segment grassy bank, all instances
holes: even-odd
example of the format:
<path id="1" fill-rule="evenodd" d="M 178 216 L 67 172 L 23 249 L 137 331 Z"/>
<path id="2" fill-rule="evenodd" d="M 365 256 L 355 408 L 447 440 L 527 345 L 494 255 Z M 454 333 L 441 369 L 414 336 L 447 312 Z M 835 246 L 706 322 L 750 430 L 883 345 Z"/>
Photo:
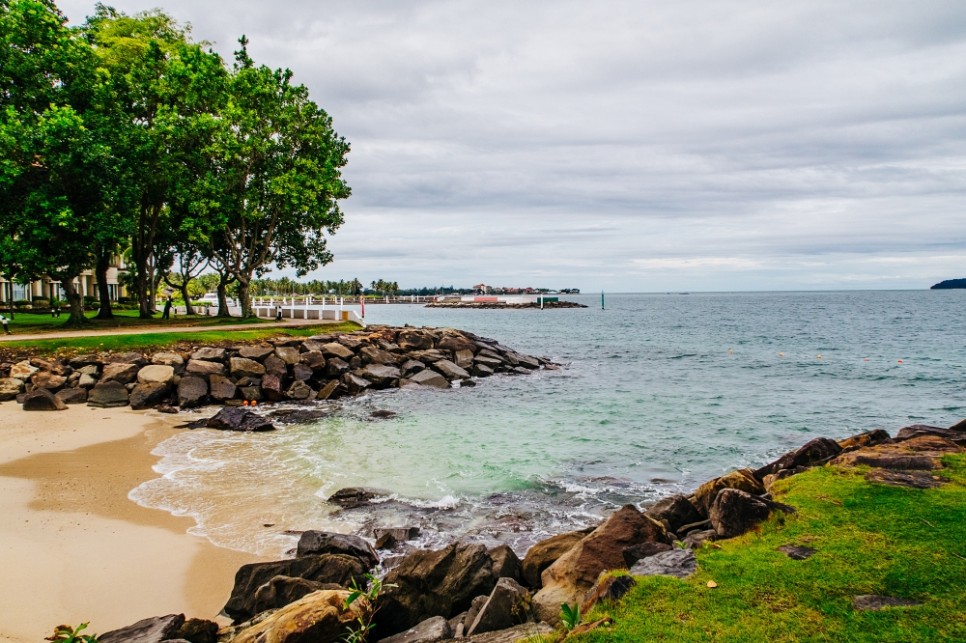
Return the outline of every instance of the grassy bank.
<path id="1" fill-rule="evenodd" d="M 922 490 L 867 483 L 864 468 L 821 467 L 775 484 L 776 498 L 797 508 L 796 515 L 776 515 L 755 533 L 709 545 L 698 551 L 698 573 L 686 581 L 665 577 L 640 578 L 636 587 L 620 603 L 599 607 L 584 617 L 584 622 L 611 616 L 615 625 L 570 640 L 584 642 L 703 641 L 966 641 L 966 456 L 946 456 L 946 468 L 936 474 L 950 480 L 939 488 Z M 921 605 L 862 612 L 853 606 L 853 596 L 871 594 L 921 601 Z M 817 553 L 804 560 L 794 560 L 777 549 L 788 544 L 811 547 Z"/>

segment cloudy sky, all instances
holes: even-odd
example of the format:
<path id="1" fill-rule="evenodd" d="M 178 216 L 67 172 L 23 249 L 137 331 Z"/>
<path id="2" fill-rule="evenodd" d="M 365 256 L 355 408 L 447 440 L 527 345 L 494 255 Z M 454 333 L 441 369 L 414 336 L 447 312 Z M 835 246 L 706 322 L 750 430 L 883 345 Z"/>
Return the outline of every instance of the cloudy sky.
<path id="1" fill-rule="evenodd" d="M 242 33 L 256 62 L 292 69 L 352 145 L 346 175 L 354 194 L 344 205 L 346 223 L 329 242 L 337 260 L 311 276 L 325 279 L 396 280 L 403 287 L 486 284 L 619 291 L 923 288 L 945 278 L 966 277 L 966 4 L 960 0 L 650 1 L 356 0 L 116 0 L 107 3 L 128 14 L 159 6 L 228 58 Z M 93 11 L 92 0 L 57 0 L 74 24 Z"/>

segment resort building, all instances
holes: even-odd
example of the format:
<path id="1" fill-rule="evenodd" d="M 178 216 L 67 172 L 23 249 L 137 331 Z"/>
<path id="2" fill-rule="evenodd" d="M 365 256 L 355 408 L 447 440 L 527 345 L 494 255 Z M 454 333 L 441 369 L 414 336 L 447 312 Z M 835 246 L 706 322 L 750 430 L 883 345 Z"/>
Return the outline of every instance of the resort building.
<path id="1" fill-rule="evenodd" d="M 4 275 L 0 273 L 0 306 L 7 307 L 17 302 L 32 302 L 36 299 L 45 299 L 49 301 L 53 299 L 64 301 L 66 297 L 61 282 L 47 278 L 33 281 L 27 284 L 23 284 L 8 280 Z M 117 256 L 113 266 L 107 270 L 107 282 L 111 300 L 116 301 L 121 297 L 126 296 L 126 290 L 119 282 L 118 276 L 126 270 L 123 261 Z M 82 297 L 98 297 L 96 277 L 93 270 L 86 270 L 74 281 Z"/>

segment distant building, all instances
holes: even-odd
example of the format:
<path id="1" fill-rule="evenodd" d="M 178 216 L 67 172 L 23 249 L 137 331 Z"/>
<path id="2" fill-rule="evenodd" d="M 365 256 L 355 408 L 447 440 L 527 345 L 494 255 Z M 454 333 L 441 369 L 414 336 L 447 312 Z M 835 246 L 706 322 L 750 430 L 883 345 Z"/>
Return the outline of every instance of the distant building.
<path id="1" fill-rule="evenodd" d="M 49 278 L 36 280 L 24 285 L 7 279 L 4 275 L 0 274 L 0 304 L 5 306 L 18 301 L 32 301 L 37 298 L 50 300 L 52 299 L 63 300 L 67 299 L 61 283 Z M 118 276 L 126 270 L 123 261 L 120 257 L 116 257 L 113 266 L 107 270 L 107 283 L 111 301 L 115 301 L 126 295 L 126 290 L 119 282 Z M 82 297 L 98 297 L 97 284 L 93 270 L 86 270 L 74 281 Z"/>

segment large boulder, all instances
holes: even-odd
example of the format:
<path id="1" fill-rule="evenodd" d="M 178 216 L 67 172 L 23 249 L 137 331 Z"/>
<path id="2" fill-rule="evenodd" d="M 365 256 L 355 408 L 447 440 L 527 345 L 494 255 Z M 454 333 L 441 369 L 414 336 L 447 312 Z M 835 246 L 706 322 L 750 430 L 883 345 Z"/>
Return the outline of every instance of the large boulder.
<path id="1" fill-rule="evenodd" d="M 350 594 L 348 590 L 321 590 L 307 595 L 295 602 L 287 605 L 251 627 L 242 630 L 232 639 L 232 643 L 334 643 L 343 639 L 353 624 L 369 618 L 372 608 L 364 597 L 359 598 L 346 607 L 345 603 Z"/>
<path id="2" fill-rule="evenodd" d="M 335 584 L 318 582 L 306 579 L 279 575 L 274 577 L 257 588 L 255 593 L 251 608 L 254 613 L 259 614 L 267 610 L 279 608 L 294 602 L 313 592 L 325 589 L 345 589 Z"/>
<path id="3" fill-rule="evenodd" d="M 694 505 L 701 512 L 703 516 L 707 516 L 716 497 L 723 489 L 731 488 L 742 490 L 754 495 L 765 494 L 765 489 L 760 479 L 756 477 L 756 473 L 749 469 L 739 469 L 704 483 L 698 487 L 694 494 Z"/>
<path id="4" fill-rule="evenodd" d="M 219 362 L 197 359 L 190 359 L 185 370 L 187 373 L 207 377 L 215 375 L 224 375 L 225 371 L 225 365 Z"/>
<path id="5" fill-rule="evenodd" d="M 450 388 L 451 386 L 449 381 L 439 373 L 430 369 L 426 369 L 412 375 L 409 379 L 410 382 L 424 386 L 440 388 Z"/>
<path id="6" fill-rule="evenodd" d="M 25 360 L 12 365 L 9 372 L 9 377 L 17 380 L 25 381 L 29 379 L 40 370 L 31 364 L 28 360 Z"/>
<path id="7" fill-rule="evenodd" d="M 500 578 L 473 622 L 467 628 L 467 636 L 487 632 L 506 629 L 530 620 L 529 599 L 529 592 L 513 578 Z"/>
<path id="8" fill-rule="evenodd" d="M 12 400 L 16 398 L 24 389 L 24 381 L 17 378 L 10 377 L 8 378 L 0 378 L 0 402 Z"/>
<path id="9" fill-rule="evenodd" d="M 226 350 L 223 348 L 209 347 L 201 347 L 191 355 L 191 360 L 200 360 L 220 362 L 224 360 L 226 355 Z"/>
<path id="10" fill-rule="evenodd" d="M 773 505 L 742 490 L 730 488 L 722 490 L 716 497 L 709 514 L 712 525 L 719 538 L 729 538 L 737 536 L 751 529 L 759 523 L 768 518 Z"/>
<path id="11" fill-rule="evenodd" d="M 51 391 L 55 391 L 59 389 L 66 383 L 67 379 L 65 376 L 56 374 L 50 371 L 40 371 L 31 378 L 31 383 L 34 388 L 43 388 Z"/>
<path id="12" fill-rule="evenodd" d="M 304 380 L 295 380 L 285 392 L 285 397 L 294 400 L 306 400 L 315 397 L 316 393 Z"/>
<path id="13" fill-rule="evenodd" d="M 223 407 L 215 415 L 207 420 L 206 427 L 215 429 L 247 432 L 268 431 L 276 429 L 271 421 L 243 407 Z"/>
<path id="14" fill-rule="evenodd" d="M 451 640 L 454 634 L 449 622 L 445 618 L 438 616 L 425 620 L 414 627 L 389 637 L 380 639 L 377 643 L 434 643 Z"/>
<path id="15" fill-rule="evenodd" d="M 149 408 L 156 406 L 167 401 L 170 397 L 172 388 L 169 382 L 155 382 L 141 383 L 135 386 L 130 393 L 129 398 L 131 407 L 135 410 Z M 162 368 L 171 368 L 164 365 Z"/>
<path id="16" fill-rule="evenodd" d="M 168 616 L 147 618 L 126 627 L 104 633 L 97 637 L 98 643 L 158 643 L 162 641 L 169 640 L 178 633 L 185 622 L 185 616 L 181 614 L 173 614 Z"/>
<path id="17" fill-rule="evenodd" d="M 226 376 L 219 374 L 212 374 L 209 378 L 209 393 L 212 399 L 220 402 L 235 398 L 237 391 L 237 386 Z"/>
<path id="18" fill-rule="evenodd" d="M 321 352 L 327 357 L 336 357 L 346 361 L 349 361 L 355 354 L 351 349 L 338 342 L 333 342 L 322 345 L 320 348 Z"/>
<path id="19" fill-rule="evenodd" d="M 285 363 L 285 364 L 294 366 L 294 365 L 299 363 L 301 359 L 300 351 L 296 347 L 286 346 L 277 346 L 275 349 L 275 355 Z"/>
<path id="20" fill-rule="evenodd" d="M 137 372 L 137 382 L 141 384 L 157 383 L 170 384 L 175 375 L 175 370 L 173 366 L 160 364 L 154 364 L 143 367 Z"/>
<path id="21" fill-rule="evenodd" d="M 122 384 L 127 384 L 135 381 L 140 368 L 137 363 L 108 363 L 104 365 L 100 378 L 100 382 L 116 381 Z"/>
<path id="22" fill-rule="evenodd" d="M 266 399 L 272 401 L 278 401 L 282 400 L 284 396 L 281 378 L 277 375 L 273 373 L 265 373 L 261 378 L 260 385 L 263 394 Z"/>
<path id="23" fill-rule="evenodd" d="M 453 362 L 447 359 L 443 359 L 433 363 L 433 368 L 449 380 L 463 380 L 468 379 L 472 376 L 466 370 L 458 366 Z"/>
<path id="24" fill-rule="evenodd" d="M 392 387 L 398 384 L 400 376 L 400 370 L 396 367 L 377 363 L 373 363 L 367 365 L 357 373 L 363 378 L 373 383 L 373 388 L 382 389 Z"/>
<path id="25" fill-rule="evenodd" d="M 543 571 L 588 535 L 584 531 L 575 531 L 554 536 L 534 544 L 527 552 L 522 562 L 522 572 L 523 578 L 531 588 L 538 589 L 542 588 L 541 576 Z"/>
<path id="26" fill-rule="evenodd" d="M 183 408 L 191 408 L 201 406 L 207 400 L 208 394 L 208 384 L 205 379 L 196 375 L 186 375 L 178 382 L 177 391 L 178 404 Z"/>
<path id="27" fill-rule="evenodd" d="M 56 411 L 65 410 L 67 407 L 66 403 L 56 396 L 50 391 L 44 388 L 39 388 L 25 394 L 23 401 L 23 410 L 28 411 Z"/>
<path id="28" fill-rule="evenodd" d="M 630 575 L 635 576 L 653 576 L 658 575 L 685 578 L 694 573 L 697 567 L 696 557 L 692 548 L 675 548 L 642 559 L 630 568 Z"/>
<path id="29" fill-rule="evenodd" d="M 237 623 L 247 620 L 257 613 L 258 605 L 256 595 L 259 588 L 278 576 L 299 578 L 320 583 L 333 583 L 345 587 L 354 582 L 360 586 L 365 586 L 367 569 L 357 558 L 338 554 L 315 555 L 280 561 L 248 564 L 244 565 L 236 572 L 234 587 L 223 611 Z"/>
<path id="30" fill-rule="evenodd" d="M 625 505 L 544 571 L 542 575 L 543 588 L 533 597 L 534 612 L 538 618 L 552 624 L 559 622 L 560 604 L 575 602 L 593 586 L 603 571 L 625 568 L 624 548 L 644 542 L 669 542 L 668 535 L 663 525 L 642 513 L 632 505 Z"/>
<path id="31" fill-rule="evenodd" d="M 386 589 L 380 598 L 380 633 L 392 634 L 403 631 L 430 617 L 441 616 L 448 618 L 468 609 L 473 598 L 491 592 L 505 569 L 512 566 L 507 563 L 505 550 L 492 554 L 483 545 L 456 542 L 438 551 L 416 551 L 406 556 L 386 576 L 386 585 L 395 585 Z"/>
<path id="32" fill-rule="evenodd" d="M 966 449 L 949 439 L 935 435 L 922 434 L 894 444 L 883 444 L 862 448 L 838 456 L 830 463 L 843 466 L 865 465 L 893 470 L 913 470 L 936 469 L 941 467 L 941 459 L 945 454 L 962 452 Z"/>
<path id="33" fill-rule="evenodd" d="M 356 557 L 368 569 L 375 568 L 379 561 L 377 554 L 368 541 L 358 536 L 314 530 L 302 532 L 298 542 L 296 556 L 300 557 L 313 555 L 330 554 L 341 554 Z"/>
<path id="34" fill-rule="evenodd" d="M 759 480 L 763 480 L 765 475 L 773 474 L 782 469 L 794 469 L 798 467 L 809 467 L 824 463 L 830 460 L 842 451 L 842 447 L 834 440 L 828 438 L 820 437 L 812 440 L 796 450 L 785 454 L 773 462 L 755 471 L 754 476 Z"/>
<path id="35" fill-rule="evenodd" d="M 231 375 L 234 377 L 260 377 L 265 374 L 265 367 L 260 363 L 252 359 L 241 357 L 232 357 L 229 362 Z"/>
<path id="36" fill-rule="evenodd" d="M 99 408 L 107 408 L 127 406 L 129 402 L 129 396 L 127 388 L 119 382 L 113 380 L 111 381 L 99 382 L 89 391 L 87 405 Z"/>
<path id="37" fill-rule="evenodd" d="M 275 347 L 268 344 L 262 344 L 258 345 L 249 345 L 238 347 L 238 355 L 242 358 L 257 360 L 263 360 L 275 351 Z"/>
<path id="38" fill-rule="evenodd" d="M 662 499 L 646 511 L 646 515 L 660 522 L 666 522 L 670 530 L 676 532 L 683 526 L 701 521 L 702 517 L 699 511 L 684 495 L 676 494 Z"/>
<path id="39" fill-rule="evenodd" d="M 66 388 L 58 391 L 55 395 L 65 403 L 69 405 L 74 404 L 86 404 L 88 397 L 88 391 L 84 388 L 76 387 L 78 388 Z"/>

